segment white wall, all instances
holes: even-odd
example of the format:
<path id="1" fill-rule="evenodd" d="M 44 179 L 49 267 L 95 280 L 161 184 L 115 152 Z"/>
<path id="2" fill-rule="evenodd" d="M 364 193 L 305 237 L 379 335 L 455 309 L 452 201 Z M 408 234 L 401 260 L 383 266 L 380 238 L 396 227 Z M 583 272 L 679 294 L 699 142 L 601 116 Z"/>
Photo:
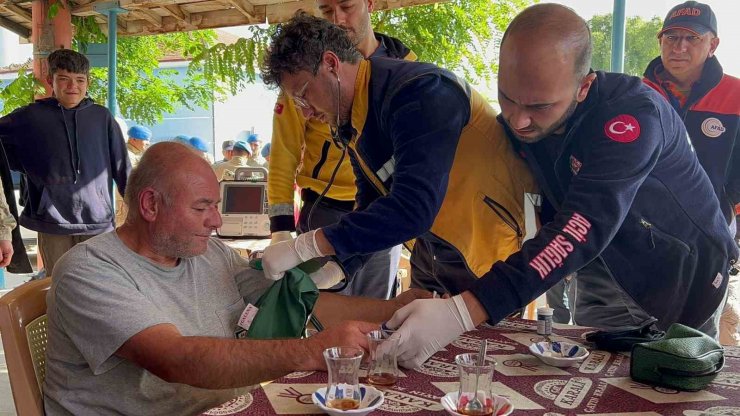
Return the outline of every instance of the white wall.
<path id="1" fill-rule="evenodd" d="M 225 140 L 235 140 L 237 134 L 243 130 L 251 130 L 260 135 L 263 144 L 270 141 L 272 133 L 272 118 L 274 106 L 277 98 L 277 90 L 266 89 L 260 78 L 236 95 L 228 98 L 225 102 L 214 102 L 215 148 L 217 153 L 220 153 L 221 145 Z M 216 159 L 220 159 L 220 154 L 216 154 Z"/>

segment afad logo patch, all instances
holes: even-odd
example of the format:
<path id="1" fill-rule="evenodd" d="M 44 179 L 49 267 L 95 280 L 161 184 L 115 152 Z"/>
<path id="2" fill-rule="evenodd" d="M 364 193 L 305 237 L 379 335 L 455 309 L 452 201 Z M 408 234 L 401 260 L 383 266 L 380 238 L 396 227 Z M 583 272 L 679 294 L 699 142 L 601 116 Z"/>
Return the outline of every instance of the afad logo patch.
<path id="1" fill-rule="evenodd" d="M 281 103 L 276 103 L 274 108 L 274 112 L 279 115 L 281 115 L 283 111 L 284 107 L 285 106 Z"/>
<path id="2" fill-rule="evenodd" d="M 723 134 L 726 130 L 722 123 L 719 119 L 711 117 L 704 120 L 700 127 L 702 131 L 707 137 L 714 138 L 718 137 Z"/>
<path id="3" fill-rule="evenodd" d="M 626 114 L 621 114 L 608 121 L 604 127 L 604 132 L 607 137 L 617 142 L 624 143 L 628 143 L 632 142 L 638 138 L 640 134 L 640 126 L 637 120 L 634 116 Z"/>

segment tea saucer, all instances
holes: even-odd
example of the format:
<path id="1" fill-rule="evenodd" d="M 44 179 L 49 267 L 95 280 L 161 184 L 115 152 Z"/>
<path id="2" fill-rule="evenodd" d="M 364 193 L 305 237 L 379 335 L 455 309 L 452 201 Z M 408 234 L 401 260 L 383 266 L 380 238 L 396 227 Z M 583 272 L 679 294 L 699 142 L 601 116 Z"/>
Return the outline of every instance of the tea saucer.
<path id="1" fill-rule="evenodd" d="M 493 394 L 492 396 L 493 400 L 493 416 L 505 416 L 510 414 L 513 412 L 514 408 L 510 400 L 504 397 Z M 453 390 L 453 392 L 447 393 L 440 401 L 442 405 L 449 415 L 456 416 L 466 416 L 456 411 L 459 392 Z"/>
<path id="2" fill-rule="evenodd" d="M 364 416 L 381 406 L 384 401 L 384 394 L 376 388 L 362 384 L 359 385 L 361 397 L 360 409 L 342 410 L 327 407 L 325 402 L 326 392 L 326 387 L 322 387 L 313 393 L 311 397 L 314 404 L 329 415 L 336 416 L 348 415 L 359 416 Z"/>
<path id="3" fill-rule="evenodd" d="M 554 341 L 552 342 L 543 341 L 531 344 L 529 348 L 530 352 L 546 364 L 557 367 L 568 367 L 581 362 L 589 355 L 589 351 L 582 346 L 571 343 Z"/>

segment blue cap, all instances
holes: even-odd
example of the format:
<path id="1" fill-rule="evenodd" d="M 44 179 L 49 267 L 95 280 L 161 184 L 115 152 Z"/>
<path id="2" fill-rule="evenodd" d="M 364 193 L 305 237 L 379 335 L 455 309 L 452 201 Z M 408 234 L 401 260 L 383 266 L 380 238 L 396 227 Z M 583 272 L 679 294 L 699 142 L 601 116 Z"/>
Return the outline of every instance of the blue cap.
<path id="1" fill-rule="evenodd" d="M 189 144 L 194 148 L 202 152 L 208 152 L 208 148 L 206 143 L 203 139 L 194 136 L 189 139 Z"/>
<path id="2" fill-rule="evenodd" d="M 270 155 L 271 143 L 269 142 L 265 144 L 262 149 L 261 152 L 262 157 L 266 158 Z"/>
<path id="3" fill-rule="evenodd" d="M 177 135 L 173 140 L 173 141 L 190 146 L 190 137 L 185 135 Z"/>
<path id="4" fill-rule="evenodd" d="M 246 141 L 248 142 L 246 143 L 256 143 L 260 141 L 259 136 L 258 134 L 253 133 L 249 135 Z"/>
<path id="5" fill-rule="evenodd" d="M 247 142 L 240 140 L 238 141 L 236 141 L 233 147 L 234 149 L 238 149 L 249 152 L 251 155 L 251 150 Z"/>
<path id="6" fill-rule="evenodd" d="M 149 141 L 152 136 L 152 132 L 149 128 L 139 125 L 134 125 L 129 129 L 127 133 L 129 138 L 132 138 L 140 140 Z"/>

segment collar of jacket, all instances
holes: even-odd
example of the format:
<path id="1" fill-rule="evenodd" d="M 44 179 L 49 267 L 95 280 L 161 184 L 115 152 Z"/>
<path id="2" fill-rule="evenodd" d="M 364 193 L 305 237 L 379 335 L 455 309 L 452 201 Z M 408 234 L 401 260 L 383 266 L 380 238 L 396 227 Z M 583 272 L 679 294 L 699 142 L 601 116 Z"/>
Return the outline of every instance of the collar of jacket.
<path id="1" fill-rule="evenodd" d="M 56 97 L 45 97 L 47 98 L 36 99 L 36 103 L 57 107 L 61 106 L 61 104 Z M 85 97 L 77 106 L 73 108 L 67 110 L 78 110 L 86 108 L 94 104 L 94 102 L 90 97 Z"/>
<path id="2" fill-rule="evenodd" d="M 354 87 L 354 94 L 351 112 L 351 125 L 355 132 L 362 132 L 367 118 L 368 110 L 369 86 L 371 71 L 370 62 L 367 60 L 361 60 L 359 65 Z M 352 141 L 356 141 L 358 133 L 356 133 Z"/>
<path id="3" fill-rule="evenodd" d="M 387 51 L 387 55 L 392 58 L 403 59 L 410 61 L 417 61 L 417 55 L 398 39 L 378 32 L 374 32 L 375 38 L 384 45 Z"/>
<path id="4" fill-rule="evenodd" d="M 692 86 L 687 102 L 690 105 L 697 101 L 697 99 L 706 95 L 709 91 L 717 86 L 723 77 L 723 69 L 716 56 L 713 56 L 705 61 L 701 76 Z M 658 74 L 666 71 L 662 62 L 662 58 L 658 56 L 649 63 L 643 75 L 651 82 L 663 88 L 662 83 L 663 80 L 659 78 Z"/>

